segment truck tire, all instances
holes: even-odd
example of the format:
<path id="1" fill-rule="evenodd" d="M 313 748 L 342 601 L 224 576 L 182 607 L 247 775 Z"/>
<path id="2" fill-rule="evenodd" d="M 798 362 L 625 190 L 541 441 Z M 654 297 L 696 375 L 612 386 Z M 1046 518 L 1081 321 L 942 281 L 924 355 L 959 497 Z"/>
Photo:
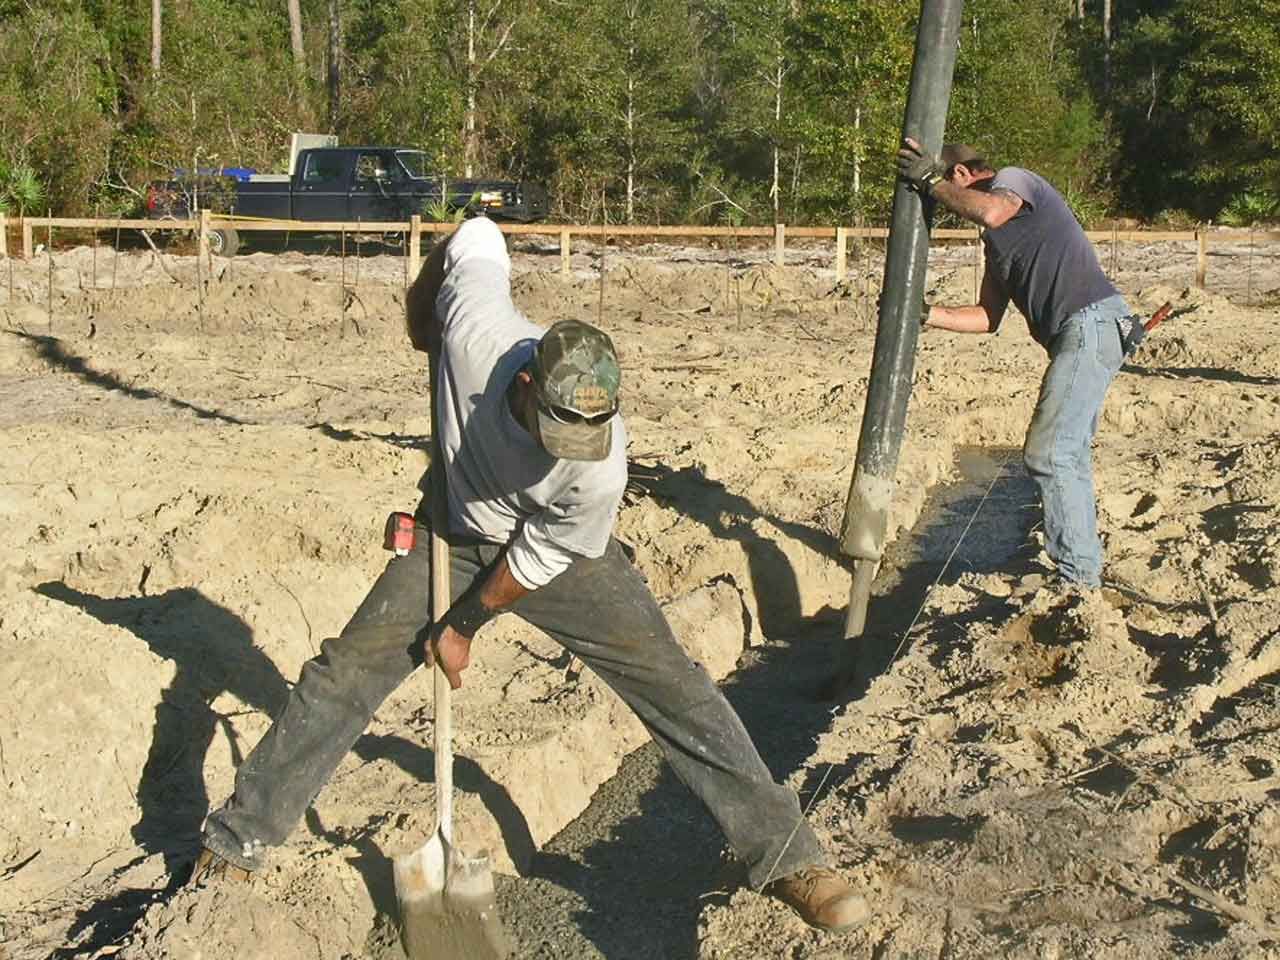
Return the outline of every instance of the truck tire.
<path id="1" fill-rule="evenodd" d="M 209 231 L 207 238 L 210 252 L 214 255 L 226 257 L 231 257 L 235 255 L 240 245 L 240 239 L 236 230 L 231 227 Z"/>

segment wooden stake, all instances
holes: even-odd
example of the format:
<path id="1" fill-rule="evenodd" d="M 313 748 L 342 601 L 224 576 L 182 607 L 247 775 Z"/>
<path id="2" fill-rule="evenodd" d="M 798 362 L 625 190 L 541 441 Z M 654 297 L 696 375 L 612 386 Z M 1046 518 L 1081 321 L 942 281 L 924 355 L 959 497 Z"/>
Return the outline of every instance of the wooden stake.
<path id="1" fill-rule="evenodd" d="M 204 209 L 199 212 L 198 231 L 198 241 L 197 260 L 210 255 L 208 242 L 209 224 L 209 209 Z"/>
<path id="2" fill-rule="evenodd" d="M 1255 226 L 1251 223 L 1250 228 L 1249 252 L 1247 264 L 1247 291 L 1246 306 L 1252 306 L 1253 298 L 1252 292 L 1253 288 L 1253 281 L 1255 230 Z"/>
<path id="3" fill-rule="evenodd" d="M 31 260 L 34 256 L 33 227 L 24 215 L 21 219 L 21 227 L 23 250 L 23 260 Z"/>
<path id="4" fill-rule="evenodd" d="M 92 310 L 97 315 L 97 228 L 93 229 L 93 295 L 90 302 Z M 100 212 L 93 209 L 93 216 L 97 216 Z"/>
<path id="5" fill-rule="evenodd" d="M 785 264 L 785 243 L 786 227 L 784 223 L 775 223 L 775 265 L 782 268 Z"/>
<path id="6" fill-rule="evenodd" d="M 345 315 L 345 294 L 346 290 L 345 281 L 346 277 L 345 268 L 346 230 L 344 224 L 340 236 L 340 247 L 341 275 L 339 294 L 340 318 L 340 337 L 344 338 L 346 326 Z"/>
<path id="7" fill-rule="evenodd" d="M 845 279 L 847 271 L 847 227 L 837 226 L 836 230 L 835 251 L 835 277 L 837 284 Z"/>
<path id="8" fill-rule="evenodd" d="M 872 326 L 870 302 L 870 285 L 871 257 L 870 244 L 864 244 L 863 302 L 864 314 L 864 331 Z"/>
<path id="9" fill-rule="evenodd" d="M 1202 230 L 1197 230 L 1195 234 L 1197 247 L 1196 287 L 1202 290 L 1206 288 L 1207 258 L 1207 233 Z"/>
<path id="10" fill-rule="evenodd" d="M 53 324 L 53 275 L 54 271 L 52 239 L 51 209 L 47 213 L 47 227 L 46 250 L 49 265 L 48 276 L 48 331 L 52 334 Z"/>
<path id="11" fill-rule="evenodd" d="M 973 297 L 974 303 L 978 303 L 980 298 L 981 290 L 981 273 L 982 257 L 981 234 L 981 230 L 975 230 L 973 272 Z"/>
<path id="12" fill-rule="evenodd" d="M 739 329 L 742 326 L 741 274 L 735 274 L 734 279 L 734 287 L 736 306 L 736 324 Z M 734 260 L 740 261 L 739 241 L 736 227 L 734 225 L 732 235 L 732 244 Z"/>
<path id="13" fill-rule="evenodd" d="M 608 235 L 607 229 L 608 225 L 608 214 L 605 194 L 602 187 L 601 195 L 602 211 L 602 221 L 607 230 L 602 237 L 599 270 L 599 294 L 597 314 L 597 325 L 602 325 L 604 299 L 605 295 L 605 276 Z"/>
<path id="14" fill-rule="evenodd" d="M 0 256 L 8 258 L 7 237 L 7 216 L 2 212 L 0 212 Z"/>
<path id="15" fill-rule="evenodd" d="M 203 307 L 202 254 L 206 247 L 207 211 L 201 211 L 198 229 L 198 237 L 197 252 L 195 256 L 198 327 L 202 333 L 205 329 Z"/>
<path id="16" fill-rule="evenodd" d="M 115 236 L 114 251 L 112 270 L 112 284 L 111 289 L 114 294 L 116 288 L 118 261 L 120 249 L 121 228 L 117 224 Z"/>
<path id="17" fill-rule="evenodd" d="M 561 272 L 563 277 L 567 278 L 571 276 L 571 264 L 570 231 L 568 228 L 562 228 L 560 232 L 560 240 Z"/>
<path id="18" fill-rule="evenodd" d="M 408 281 L 406 287 L 416 279 L 420 270 L 421 248 L 421 215 L 413 214 L 410 219 L 410 228 L 408 242 Z"/>

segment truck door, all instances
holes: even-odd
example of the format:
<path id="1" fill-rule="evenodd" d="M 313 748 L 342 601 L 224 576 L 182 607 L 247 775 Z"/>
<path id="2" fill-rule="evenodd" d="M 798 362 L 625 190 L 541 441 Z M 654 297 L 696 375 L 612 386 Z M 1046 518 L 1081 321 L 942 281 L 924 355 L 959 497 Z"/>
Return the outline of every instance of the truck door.
<path id="1" fill-rule="evenodd" d="M 296 219 L 312 221 L 348 221 L 347 155 L 340 151 L 320 149 L 313 149 L 305 152 L 301 168 L 298 172 L 294 195 L 293 214 Z"/>
<path id="2" fill-rule="evenodd" d="M 350 217 L 354 220 L 391 222 L 405 219 L 404 206 L 405 177 L 402 169 L 390 151 L 362 151 L 356 156 L 349 200 Z"/>

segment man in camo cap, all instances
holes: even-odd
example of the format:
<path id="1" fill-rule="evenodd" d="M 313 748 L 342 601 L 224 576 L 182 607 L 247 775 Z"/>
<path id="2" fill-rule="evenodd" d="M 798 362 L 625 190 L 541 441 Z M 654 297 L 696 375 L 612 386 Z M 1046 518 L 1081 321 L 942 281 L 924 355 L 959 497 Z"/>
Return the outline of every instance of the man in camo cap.
<path id="1" fill-rule="evenodd" d="M 585 323 L 565 319 L 545 331 L 525 318 L 511 301 L 508 253 L 500 230 L 485 218 L 475 218 L 432 252 L 407 297 L 407 327 L 414 348 L 428 352 L 436 375 L 436 421 L 446 497 L 454 602 L 440 624 L 430 623 L 429 495 L 419 509 L 417 543 L 407 556 L 393 559 L 340 637 L 325 642 L 322 655 L 306 665 L 284 711 L 237 772 L 235 794 L 207 820 L 196 876 L 247 876 L 261 867 L 267 847 L 282 843 L 387 695 L 429 656 L 438 662 L 454 688 L 460 687 L 476 634 L 496 615 L 509 610 L 547 633 L 599 675 L 637 713 L 683 782 L 705 803 L 757 888 L 767 888 L 810 924 L 825 929 L 847 929 L 868 918 L 868 905 L 829 867 L 793 791 L 775 783 L 736 714 L 707 674 L 682 649 L 646 584 L 611 534 L 627 480 L 626 433 L 617 408 L 621 377 L 614 345 L 605 333 Z"/>

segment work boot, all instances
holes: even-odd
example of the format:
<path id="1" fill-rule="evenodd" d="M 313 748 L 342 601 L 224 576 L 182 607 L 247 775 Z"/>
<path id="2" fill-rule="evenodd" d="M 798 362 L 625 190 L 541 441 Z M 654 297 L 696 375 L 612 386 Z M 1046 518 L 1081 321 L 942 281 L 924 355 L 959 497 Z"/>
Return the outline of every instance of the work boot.
<path id="1" fill-rule="evenodd" d="M 858 894 L 832 869 L 821 866 L 812 866 L 769 884 L 768 892 L 795 910 L 802 920 L 811 926 L 825 931 L 843 931 L 862 924 L 870 917 L 870 909 L 864 897 Z"/>
<path id="2" fill-rule="evenodd" d="M 244 883 L 249 881 L 252 876 L 251 872 L 232 863 L 206 848 L 200 851 L 187 885 L 195 885 L 214 880 Z"/>

